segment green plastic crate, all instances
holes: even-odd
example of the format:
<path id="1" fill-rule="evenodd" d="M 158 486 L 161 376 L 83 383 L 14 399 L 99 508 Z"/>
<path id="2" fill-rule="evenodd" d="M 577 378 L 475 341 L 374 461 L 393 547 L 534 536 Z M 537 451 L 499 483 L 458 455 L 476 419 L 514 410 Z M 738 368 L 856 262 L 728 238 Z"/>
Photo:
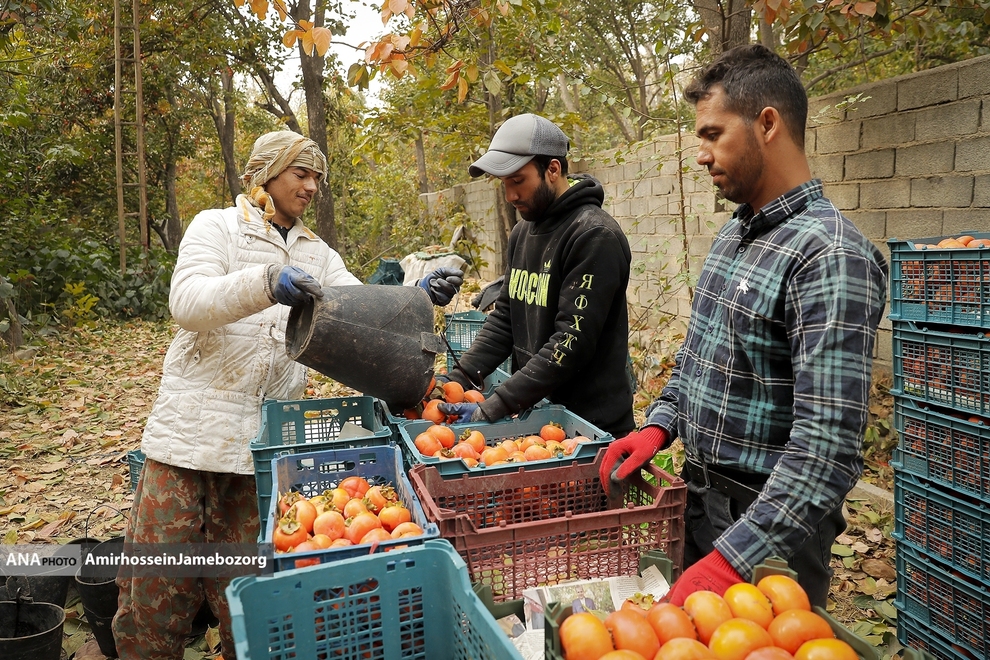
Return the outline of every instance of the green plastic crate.
<path id="1" fill-rule="evenodd" d="M 460 459 L 441 459 L 425 456 L 416 449 L 415 438 L 433 424 L 427 420 L 410 421 L 399 428 L 399 443 L 402 447 L 408 466 L 423 464 L 435 467 L 443 477 L 449 477 L 465 475 L 512 473 L 522 466 L 531 469 L 569 465 L 576 461 L 580 463 L 592 463 L 600 449 L 607 447 L 614 440 L 612 436 L 562 406 L 556 405 L 545 405 L 521 413 L 518 417 L 488 424 L 466 423 L 449 426 L 458 438 L 466 429 L 475 429 L 483 433 L 489 446 L 497 441 L 530 435 L 538 435 L 543 425 L 553 422 L 561 425 L 568 437 L 585 436 L 592 441 L 580 444 L 572 455 L 522 463 L 512 463 L 482 468 L 470 468 Z"/>
<path id="2" fill-rule="evenodd" d="M 332 658 L 369 658 L 373 660 L 523 660 L 469 585 L 465 564 L 447 542 L 434 540 L 417 547 L 284 572 L 272 577 L 244 577 L 235 579 L 225 591 L 230 607 L 236 654 L 239 660 L 270 660 Z"/>
<path id="3" fill-rule="evenodd" d="M 925 322 L 990 328 L 990 248 L 916 248 L 915 244 L 935 244 L 948 237 L 932 237 L 905 241 L 894 238 L 888 240 L 890 251 L 891 304 L 890 319 Z M 990 238 L 990 233 L 970 233 L 974 238 Z"/>
<path id="4" fill-rule="evenodd" d="M 420 421 L 418 420 L 410 420 L 402 416 L 401 411 L 399 411 L 395 414 L 392 413 L 385 402 L 380 402 L 382 407 L 386 423 L 392 428 L 394 440 L 398 441 L 398 429 L 402 426 L 411 421 Z M 497 369 L 485 379 L 482 393 L 487 397 L 502 383 L 509 379 L 509 374 L 501 369 Z"/>
<path id="5" fill-rule="evenodd" d="M 281 401 L 267 401 L 262 408 L 261 427 L 257 438 L 250 443 L 255 472 L 259 515 L 263 524 L 268 514 L 272 490 L 272 459 L 279 456 L 324 450 L 388 445 L 392 440 L 392 429 L 385 424 L 383 410 L 379 401 L 369 396 Z M 349 422 L 371 432 L 369 436 L 340 439 L 341 430 Z"/>
<path id="6" fill-rule="evenodd" d="M 953 648 L 952 644 L 942 638 L 934 632 L 922 626 L 905 612 L 899 612 L 897 619 L 897 639 L 906 648 L 902 653 L 903 660 L 971 660 Z"/>
<path id="7" fill-rule="evenodd" d="M 140 449 L 130 451 L 126 454 L 129 468 L 131 491 L 136 490 L 144 464 L 146 458 L 142 451 Z"/>
<path id="8" fill-rule="evenodd" d="M 457 312 L 445 315 L 446 325 L 445 333 L 449 347 L 447 359 L 448 369 L 452 369 L 456 366 L 454 356 L 459 358 L 471 345 L 487 319 L 487 314 L 474 310 L 463 312 Z M 511 356 L 498 367 L 507 373 L 512 373 Z"/>

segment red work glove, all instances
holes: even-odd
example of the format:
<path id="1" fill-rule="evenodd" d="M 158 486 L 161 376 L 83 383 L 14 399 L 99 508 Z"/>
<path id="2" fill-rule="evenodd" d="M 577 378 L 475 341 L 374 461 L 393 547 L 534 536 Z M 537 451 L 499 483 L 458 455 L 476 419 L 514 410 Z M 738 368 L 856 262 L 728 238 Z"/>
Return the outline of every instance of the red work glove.
<path id="1" fill-rule="evenodd" d="M 600 480 L 606 493 L 609 493 L 610 479 L 617 483 L 625 479 L 652 459 L 657 452 L 668 444 L 667 431 L 657 426 L 648 426 L 638 432 L 633 432 L 620 439 L 613 441 L 607 450 L 599 471 Z"/>
<path id="2" fill-rule="evenodd" d="M 713 550 L 711 553 L 685 570 L 683 574 L 674 584 L 664 600 L 678 606 L 682 606 L 687 596 L 697 591 L 712 591 L 722 596 L 731 585 L 742 582 L 742 578 L 728 561 L 721 554 L 718 550 Z"/>

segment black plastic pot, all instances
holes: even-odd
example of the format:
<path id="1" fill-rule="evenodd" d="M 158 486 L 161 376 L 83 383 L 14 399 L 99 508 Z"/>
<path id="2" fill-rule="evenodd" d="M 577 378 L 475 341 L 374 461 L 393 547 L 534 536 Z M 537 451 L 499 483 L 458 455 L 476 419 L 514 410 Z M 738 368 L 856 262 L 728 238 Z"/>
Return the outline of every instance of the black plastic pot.
<path id="1" fill-rule="evenodd" d="M 116 568 L 100 566 L 89 566 L 84 562 L 75 576 L 75 586 L 78 591 L 83 605 L 85 617 L 91 628 L 101 651 L 106 657 L 117 658 L 117 651 L 111 627 L 112 620 L 117 611 L 119 590 L 115 582 Z M 96 557 L 105 557 L 122 553 L 124 537 L 117 537 L 97 544 L 91 548 L 84 548 L 84 559 L 87 552 Z"/>
<path id="2" fill-rule="evenodd" d="M 48 603 L 33 603 L 9 601 L 2 601 L 0 605 L 0 658 L 7 660 L 59 660 L 62 648 L 62 635 L 65 618 L 64 608 Z"/>

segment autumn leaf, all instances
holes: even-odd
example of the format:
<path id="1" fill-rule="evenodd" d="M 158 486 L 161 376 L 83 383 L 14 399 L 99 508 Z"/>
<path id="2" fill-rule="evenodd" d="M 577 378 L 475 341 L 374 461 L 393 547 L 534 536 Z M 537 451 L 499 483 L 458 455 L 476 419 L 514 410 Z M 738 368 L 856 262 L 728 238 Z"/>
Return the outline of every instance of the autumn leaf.
<path id="1" fill-rule="evenodd" d="M 388 0 L 387 5 L 392 14 L 400 14 L 404 13 L 408 4 L 408 0 Z"/>
<path id="2" fill-rule="evenodd" d="M 250 0 L 251 11 L 262 21 L 266 19 L 268 7 L 269 5 L 268 0 Z"/>
<path id="3" fill-rule="evenodd" d="M 460 77 L 459 70 L 454 70 L 448 77 L 444 83 L 440 87 L 441 90 L 446 91 L 450 90 L 456 85 L 457 85 Z"/>
<path id="4" fill-rule="evenodd" d="M 401 78 L 406 72 L 409 66 L 408 61 L 401 57 L 398 56 L 389 63 L 392 72 L 397 78 Z"/>
<path id="5" fill-rule="evenodd" d="M 872 2 L 857 2 L 854 6 L 855 10 L 858 14 L 873 17 L 876 13 L 876 3 L 871 1 Z"/>
<path id="6" fill-rule="evenodd" d="M 392 13 L 387 4 L 382 7 L 381 13 L 381 18 L 383 26 L 388 22 L 392 15 Z"/>
<path id="7" fill-rule="evenodd" d="M 469 82 L 473 83 L 477 81 L 479 73 L 479 68 L 476 64 L 472 64 L 467 67 L 464 72 L 466 77 L 468 78 Z"/>
<path id="8" fill-rule="evenodd" d="M 496 6 L 503 17 L 507 16 L 510 11 L 510 5 L 506 2 L 499 2 Z"/>
<path id="9" fill-rule="evenodd" d="M 421 25 L 417 25 L 416 27 L 411 30 L 408 36 L 409 40 L 409 45 L 413 47 L 417 47 L 420 42 L 423 34 L 423 30 Z"/>
<path id="10" fill-rule="evenodd" d="M 458 103 L 462 103 L 466 98 L 468 91 L 469 85 L 467 79 L 463 77 L 459 77 L 457 85 L 458 85 L 458 93 L 457 97 Z"/>
<path id="11" fill-rule="evenodd" d="M 273 4 L 280 17 L 280 20 L 285 21 L 289 13 L 288 9 L 285 4 L 283 0 L 273 0 Z"/>
<path id="12" fill-rule="evenodd" d="M 458 71 L 463 67 L 464 63 L 462 60 L 457 60 L 446 68 L 445 72 L 449 74 Z"/>
<path id="13" fill-rule="evenodd" d="M 285 47 L 289 48 L 293 47 L 297 39 L 301 37 L 303 33 L 301 31 L 294 29 L 290 29 L 284 34 L 283 39 L 283 43 Z"/>

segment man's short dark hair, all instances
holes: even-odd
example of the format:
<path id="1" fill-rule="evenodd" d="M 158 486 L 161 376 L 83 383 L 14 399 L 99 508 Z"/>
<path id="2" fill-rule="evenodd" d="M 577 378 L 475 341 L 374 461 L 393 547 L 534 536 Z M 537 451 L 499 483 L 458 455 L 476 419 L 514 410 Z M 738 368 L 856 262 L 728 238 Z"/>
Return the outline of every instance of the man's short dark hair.
<path id="1" fill-rule="evenodd" d="M 750 44 L 728 50 L 699 74 L 685 90 L 685 97 L 694 105 L 710 96 L 715 86 L 721 86 L 725 93 L 727 110 L 739 115 L 751 124 L 765 107 L 774 107 L 782 116 L 790 134 L 797 145 L 803 148 L 808 108 L 807 94 L 796 71 L 787 61 L 764 46 L 757 44 Z"/>
<path id="2" fill-rule="evenodd" d="M 536 167 L 541 178 L 543 177 L 549 165 L 552 160 L 558 160 L 560 163 L 562 175 L 567 175 L 568 171 L 568 163 L 566 157 L 551 156 L 543 155 L 536 155 L 532 160 Z"/>

